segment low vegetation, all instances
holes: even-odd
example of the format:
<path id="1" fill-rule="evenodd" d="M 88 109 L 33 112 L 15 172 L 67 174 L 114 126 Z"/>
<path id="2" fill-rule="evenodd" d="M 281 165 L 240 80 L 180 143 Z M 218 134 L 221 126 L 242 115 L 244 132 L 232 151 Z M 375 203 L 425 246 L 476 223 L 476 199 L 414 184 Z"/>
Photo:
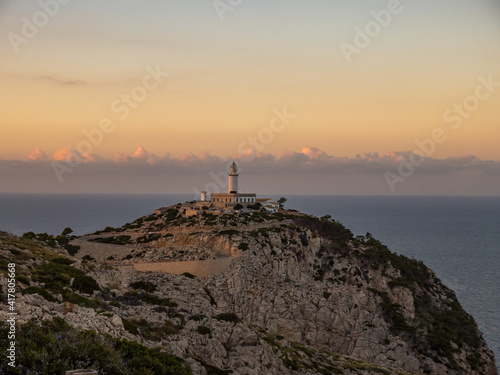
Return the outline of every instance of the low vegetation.
<path id="1" fill-rule="evenodd" d="M 90 368 L 95 370 L 100 374 L 125 375 L 133 374 L 150 375 L 165 375 L 170 374 L 187 375 L 191 374 L 189 367 L 184 361 L 163 351 L 148 348 L 135 342 L 116 339 L 106 335 L 99 335 L 92 331 L 79 331 L 71 327 L 62 318 L 54 318 L 54 321 L 44 321 L 40 324 L 33 320 L 19 327 L 16 333 L 16 362 L 18 366 L 13 368 L 9 366 L 5 360 L 0 361 L 0 373 L 7 375 L 36 374 L 64 375 L 65 371 L 83 368 Z M 0 326 L 0 345 L 5 348 L 9 347 L 7 326 L 2 322 Z"/>
<path id="2" fill-rule="evenodd" d="M 215 316 L 213 317 L 216 319 L 222 321 L 237 323 L 241 321 L 241 320 L 236 314 L 232 313 L 222 313 Z"/>
<path id="3" fill-rule="evenodd" d="M 126 330 L 135 335 L 141 336 L 145 339 L 155 341 L 159 341 L 168 335 L 172 335 L 177 334 L 180 329 L 182 329 L 182 326 L 173 324 L 171 321 L 167 320 L 162 324 L 157 325 L 150 322 L 144 319 L 131 319 L 129 320 L 122 318 L 123 323 Z"/>
<path id="4" fill-rule="evenodd" d="M 97 290 L 101 290 L 95 279 L 89 276 L 84 275 L 80 277 L 80 275 L 75 277 L 73 281 L 71 286 L 73 289 L 83 293 L 90 294 Z"/>
<path id="5" fill-rule="evenodd" d="M 44 261 L 42 264 L 35 266 L 32 272 L 32 280 L 40 283 L 44 283 L 44 288 L 55 293 L 61 293 L 63 289 L 70 284 L 71 279 L 77 276 L 85 276 L 84 272 L 69 265 L 58 262 L 50 261 Z"/>
<path id="6" fill-rule="evenodd" d="M 141 289 L 149 293 L 155 292 L 157 288 L 156 285 L 148 281 L 138 281 L 130 284 L 129 286 L 134 289 Z"/>
<path id="7" fill-rule="evenodd" d="M 108 244 L 121 245 L 126 245 L 130 243 L 131 236 L 127 235 L 122 235 L 118 236 L 104 237 L 100 237 L 93 239 L 90 240 L 90 241 Z"/>

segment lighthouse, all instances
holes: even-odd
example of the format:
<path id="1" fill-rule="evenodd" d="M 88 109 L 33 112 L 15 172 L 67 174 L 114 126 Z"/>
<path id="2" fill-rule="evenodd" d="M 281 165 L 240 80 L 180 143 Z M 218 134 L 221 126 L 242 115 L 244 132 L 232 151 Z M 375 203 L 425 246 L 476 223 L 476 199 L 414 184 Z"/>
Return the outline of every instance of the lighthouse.
<path id="1" fill-rule="evenodd" d="M 233 207 L 239 204 L 245 206 L 252 205 L 256 203 L 256 193 L 238 193 L 238 180 L 239 172 L 236 164 L 233 160 L 228 173 L 228 193 L 212 193 L 210 201 L 210 207 L 221 208 L 228 208 Z M 202 191 L 202 197 L 205 198 L 206 196 Z"/>
<path id="2" fill-rule="evenodd" d="M 236 194 L 238 191 L 238 176 L 239 176 L 236 164 L 234 161 L 232 162 L 229 173 L 228 189 L 228 193 L 232 194 Z"/>

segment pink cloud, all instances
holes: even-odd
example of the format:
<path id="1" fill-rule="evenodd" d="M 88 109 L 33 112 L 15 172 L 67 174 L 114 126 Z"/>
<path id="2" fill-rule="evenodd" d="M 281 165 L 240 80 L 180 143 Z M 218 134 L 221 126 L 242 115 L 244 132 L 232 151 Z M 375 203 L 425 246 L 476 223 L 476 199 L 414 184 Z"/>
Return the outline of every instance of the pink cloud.
<path id="1" fill-rule="evenodd" d="M 79 158 L 81 157 L 79 153 L 69 148 L 65 147 L 56 151 L 53 155 L 53 159 L 56 161 L 63 161 L 74 160 L 75 158 Z"/>
<path id="2" fill-rule="evenodd" d="M 134 153 L 133 155 L 132 153 L 132 158 L 137 159 L 143 160 L 147 160 L 148 159 L 150 155 L 146 149 L 142 146 L 139 146 Z"/>
<path id="3" fill-rule="evenodd" d="M 39 148 L 36 148 L 36 149 L 28 154 L 28 160 L 34 160 L 32 161 L 41 160 L 46 160 L 47 158 L 46 154 Z"/>

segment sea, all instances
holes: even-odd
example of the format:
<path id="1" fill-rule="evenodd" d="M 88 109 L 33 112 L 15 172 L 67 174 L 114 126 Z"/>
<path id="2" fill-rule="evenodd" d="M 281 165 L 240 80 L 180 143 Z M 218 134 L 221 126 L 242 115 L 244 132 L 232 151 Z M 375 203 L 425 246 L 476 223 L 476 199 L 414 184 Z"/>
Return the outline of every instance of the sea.
<path id="1" fill-rule="evenodd" d="M 433 270 L 445 285 L 454 290 L 464 309 L 474 317 L 490 348 L 494 351 L 498 365 L 500 356 L 500 197 L 364 196 L 287 196 L 285 207 L 318 216 L 329 215 L 341 222 L 356 235 L 363 235 L 369 232 L 393 251 L 422 261 Z M 56 195 L 0 194 L 0 230 L 20 235 L 28 231 L 60 234 L 66 226 L 72 228 L 76 235 L 90 233 L 108 226 L 118 227 L 139 217 L 151 213 L 157 208 L 193 199 L 192 195 Z M 270 195 L 274 200 L 279 197 Z"/>

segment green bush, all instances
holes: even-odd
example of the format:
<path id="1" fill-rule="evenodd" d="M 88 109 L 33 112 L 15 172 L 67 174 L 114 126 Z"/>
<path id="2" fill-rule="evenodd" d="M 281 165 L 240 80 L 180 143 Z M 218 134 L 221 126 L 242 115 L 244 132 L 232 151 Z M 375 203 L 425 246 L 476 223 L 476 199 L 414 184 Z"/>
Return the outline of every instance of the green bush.
<path id="1" fill-rule="evenodd" d="M 63 265 L 70 265 L 74 263 L 75 263 L 75 261 L 71 259 L 62 257 L 58 257 L 58 258 L 51 259 L 50 262 Z"/>
<path id="2" fill-rule="evenodd" d="M 211 329 L 209 327 L 203 326 L 198 326 L 197 331 L 199 334 L 206 335 L 211 335 Z"/>
<path id="3" fill-rule="evenodd" d="M 49 292 L 44 289 L 38 287 L 32 286 L 26 288 L 22 290 L 22 294 L 24 295 L 29 294 L 38 294 L 48 301 L 51 302 L 58 302 L 58 300 L 54 297 Z"/>
<path id="4" fill-rule="evenodd" d="M 139 335 L 148 340 L 158 341 L 169 335 L 177 334 L 182 327 L 174 324 L 171 321 L 167 320 L 161 325 L 156 325 L 144 319 L 132 319 L 128 320 L 122 318 L 123 323 L 126 330 L 135 335 Z"/>
<path id="5" fill-rule="evenodd" d="M 216 367 L 208 364 L 205 362 L 201 360 L 200 361 L 201 365 L 204 367 L 207 372 L 207 375 L 231 375 L 232 373 L 232 371 L 228 370 L 223 370 Z"/>
<path id="6" fill-rule="evenodd" d="M 138 244 L 141 243 L 148 243 L 159 239 L 163 236 L 159 233 L 157 234 L 152 234 L 144 236 L 138 237 L 136 241 Z"/>
<path id="7" fill-rule="evenodd" d="M 293 219 L 294 224 L 298 226 L 306 227 L 312 231 L 317 231 L 320 236 L 327 239 L 334 241 L 340 242 L 342 246 L 346 246 L 349 241 L 353 240 L 354 236 L 352 232 L 339 222 L 331 219 L 327 217 L 323 217 L 323 220 L 313 216 L 306 216 L 304 215 Z"/>
<path id="8" fill-rule="evenodd" d="M 101 237 L 97 238 L 90 240 L 90 241 L 108 244 L 123 245 L 124 245 L 128 244 L 131 238 L 131 236 L 127 235 L 119 235 L 121 236 Z"/>
<path id="9" fill-rule="evenodd" d="M 155 305 L 159 306 L 172 307 L 177 307 L 178 305 L 177 303 L 173 302 L 168 298 L 162 298 L 152 294 L 145 293 L 142 299 L 144 302 Z"/>
<path id="10" fill-rule="evenodd" d="M 100 288 L 95 279 L 89 276 L 83 275 L 79 276 L 76 276 L 73 281 L 72 285 L 71 285 L 73 289 L 79 291 L 83 293 L 91 294 L 96 290 L 100 290 Z"/>
<path id="11" fill-rule="evenodd" d="M 56 293 L 60 293 L 70 282 L 71 278 L 78 276 L 84 276 L 84 272 L 66 264 L 60 264 L 52 262 L 46 262 L 33 268 L 32 279 L 33 281 L 46 283 L 44 288 Z"/>
<path id="12" fill-rule="evenodd" d="M 439 309 L 431 303 L 430 306 L 419 306 L 418 310 L 419 314 L 423 309 L 433 309 L 429 311 L 431 317 L 429 327 L 428 338 L 432 349 L 437 351 L 441 355 L 448 357 L 451 361 L 454 350 L 452 346 L 452 342 L 461 347 L 465 344 L 477 350 L 480 346 L 480 338 L 473 318 L 463 310 L 456 298 L 449 301 L 446 308 Z"/>
<path id="13" fill-rule="evenodd" d="M 62 291 L 62 293 L 63 301 L 66 302 L 88 308 L 97 309 L 101 307 L 101 303 L 93 299 L 89 299 L 81 296 L 75 293 L 70 291 L 69 289 L 66 289 Z"/>
<path id="14" fill-rule="evenodd" d="M 223 230 L 218 233 L 221 235 L 238 235 L 240 232 L 237 230 L 231 229 L 227 229 L 229 230 Z"/>
<path id="15" fill-rule="evenodd" d="M 216 319 L 222 321 L 224 321 L 236 323 L 240 322 L 241 320 L 236 314 L 232 313 L 222 313 L 215 316 L 213 317 Z"/>
<path id="16" fill-rule="evenodd" d="M 27 232 L 22 235 L 23 240 L 24 239 L 27 239 L 32 240 L 36 238 L 36 234 L 35 233 L 30 231 L 31 232 Z"/>
<path id="17" fill-rule="evenodd" d="M 9 366 L 6 360 L 0 361 L 0 373 L 8 375 L 37 374 L 64 375 L 65 371 L 80 368 L 92 368 L 100 374 L 119 375 L 139 374 L 144 375 L 191 375 L 188 365 L 182 360 L 167 353 L 145 347 L 137 343 L 124 340 L 115 339 L 108 335 L 99 335 L 90 331 L 79 331 L 71 327 L 61 318 L 56 318 L 52 321 L 44 321 L 40 323 L 33 320 L 19 327 L 16 333 L 16 361 L 17 367 L 13 368 Z M 0 327 L 0 345 L 5 348 L 9 348 L 8 337 L 8 327 L 1 322 Z"/>
<path id="18" fill-rule="evenodd" d="M 198 314 L 191 316 L 189 319 L 189 320 L 200 321 L 206 318 L 206 316 L 202 314 Z"/>
<path id="19" fill-rule="evenodd" d="M 156 291 L 157 289 L 156 285 L 148 281 L 139 281 L 131 283 L 130 282 L 129 286 L 134 289 L 141 289 L 149 293 Z"/>
<path id="20" fill-rule="evenodd" d="M 66 236 L 62 235 L 58 235 L 56 238 L 57 243 L 61 246 L 64 246 L 69 244 L 69 240 Z"/>
<path id="21" fill-rule="evenodd" d="M 249 250 L 248 249 L 248 243 L 244 242 L 242 242 L 238 245 L 238 249 L 242 250 L 243 251 Z"/>
<path id="22" fill-rule="evenodd" d="M 29 286 L 30 285 L 30 281 L 29 281 L 28 277 L 27 277 L 23 275 L 19 275 L 17 278 L 18 282 L 20 282 L 21 283 Z"/>
<path id="23" fill-rule="evenodd" d="M 380 291 L 373 288 L 369 288 L 370 291 L 376 294 L 382 298 L 382 302 L 380 304 L 383 310 L 385 320 L 391 324 L 391 329 L 393 333 L 396 333 L 404 331 L 407 332 L 412 333 L 416 332 L 416 328 L 408 324 L 400 311 L 402 305 L 392 302 L 387 292 Z"/>
<path id="24" fill-rule="evenodd" d="M 73 245 L 69 244 L 63 247 L 68 251 L 68 254 L 72 256 L 76 255 L 76 253 L 82 248 L 78 245 Z"/>

